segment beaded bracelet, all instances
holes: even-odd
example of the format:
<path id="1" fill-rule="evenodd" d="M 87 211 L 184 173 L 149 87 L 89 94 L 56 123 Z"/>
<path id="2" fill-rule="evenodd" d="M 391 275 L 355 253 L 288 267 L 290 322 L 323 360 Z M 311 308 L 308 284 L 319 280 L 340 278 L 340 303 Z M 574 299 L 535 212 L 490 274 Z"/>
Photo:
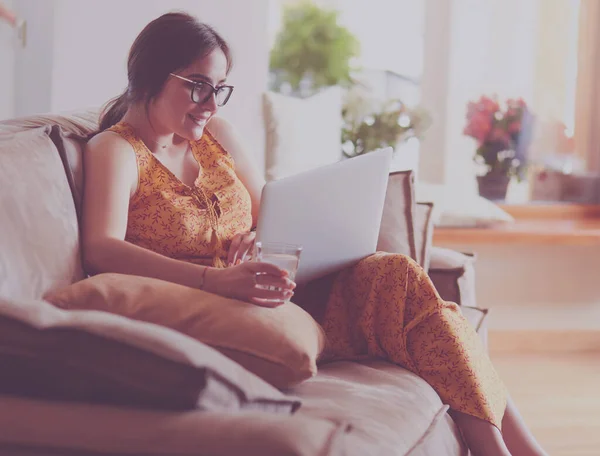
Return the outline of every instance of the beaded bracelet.
<path id="1" fill-rule="evenodd" d="M 203 290 L 205 283 L 205 276 L 208 269 L 209 268 L 205 266 L 203 271 L 202 272 L 200 279 L 199 287 L 197 287 L 201 290 Z"/>

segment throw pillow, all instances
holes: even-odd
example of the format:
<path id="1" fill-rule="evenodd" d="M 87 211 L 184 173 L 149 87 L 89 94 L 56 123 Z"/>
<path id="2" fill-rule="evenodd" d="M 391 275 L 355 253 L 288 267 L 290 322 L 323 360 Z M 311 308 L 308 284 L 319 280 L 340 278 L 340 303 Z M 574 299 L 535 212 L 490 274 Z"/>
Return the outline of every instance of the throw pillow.
<path id="1" fill-rule="evenodd" d="M 100 111 L 97 107 L 69 112 L 64 112 L 60 114 L 41 114 L 0 121 L 0 135 L 7 134 L 13 134 L 50 125 L 52 126 L 49 135 L 59 152 L 73 197 L 77 214 L 80 218 L 81 211 L 83 183 L 82 160 L 82 152 L 88 137 L 98 129 L 98 123 Z"/>
<path id="2" fill-rule="evenodd" d="M 178 410 L 200 408 L 209 411 L 257 410 L 290 414 L 298 408 L 299 402 L 282 394 L 270 385 L 210 347 L 169 329 L 101 312 L 80 311 L 72 312 L 61 310 L 44 301 L 13 301 L 0 298 L 0 394 L 16 395 L 52 400 L 110 404 L 124 406 Z"/>
<path id="3" fill-rule="evenodd" d="M 415 189 L 417 201 L 430 201 L 434 203 L 434 210 L 433 214 L 435 226 L 452 227 L 484 227 L 500 223 L 510 223 L 514 221 L 513 217 L 494 203 L 478 195 L 466 190 L 456 189 L 442 185 L 417 182 Z"/>
<path id="4" fill-rule="evenodd" d="M 417 261 L 423 268 L 425 271 L 429 270 L 431 249 L 434 228 L 432 215 L 434 206 L 433 203 L 425 202 L 420 202 L 415 204 L 414 233 L 416 249 Z"/>
<path id="5" fill-rule="evenodd" d="M 216 349 L 275 386 L 281 388 L 289 387 L 316 374 L 316 363 L 324 345 L 324 334 L 321 328 L 308 313 L 292 303 L 287 303 L 276 308 L 266 308 L 157 279 L 110 273 L 98 275 L 76 283 L 45 297 L 51 303 L 65 309 L 84 309 L 105 311 L 138 320 L 165 326 L 185 334 Z"/>
<path id="6" fill-rule="evenodd" d="M 304 99 L 267 91 L 263 97 L 264 116 L 266 131 L 266 180 L 272 180 L 281 178 L 339 161 L 342 157 L 341 139 L 342 121 L 342 92 L 340 87 L 329 87 L 314 95 Z"/>
<path id="7" fill-rule="evenodd" d="M 390 173 L 389 177 L 377 247 L 378 251 L 403 254 L 418 261 L 417 249 L 415 241 L 415 229 L 414 225 L 415 211 L 414 176 L 414 172 L 409 170 Z"/>
<path id="8" fill-rule="evenodd" d="M 49 135 L 51 128 L 47 126 L 14 133 L 0 134 L 0 212 L 5 222 L 0 225 L 0 296 L 18 299 L 37 299 L 50 289 L 65 286 L 84 277 L 80 256 L 78 220 L 65 171 L 56 147 Z"/>

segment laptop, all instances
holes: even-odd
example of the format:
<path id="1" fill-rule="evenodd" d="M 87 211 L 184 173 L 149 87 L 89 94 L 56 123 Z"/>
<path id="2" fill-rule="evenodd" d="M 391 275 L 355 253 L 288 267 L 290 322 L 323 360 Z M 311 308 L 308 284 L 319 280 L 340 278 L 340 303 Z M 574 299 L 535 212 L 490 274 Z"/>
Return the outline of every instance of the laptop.
<path id="1" fill-rule="evenodd" d="M 256 241 L 297 244 L 303 247 L 295 282 L 302 284 L 352 265 L 376 251 L 392 157 L 392 147 L 387 147 L 356 157 L 269 182 L 263 187 L 256 236 Z"/>

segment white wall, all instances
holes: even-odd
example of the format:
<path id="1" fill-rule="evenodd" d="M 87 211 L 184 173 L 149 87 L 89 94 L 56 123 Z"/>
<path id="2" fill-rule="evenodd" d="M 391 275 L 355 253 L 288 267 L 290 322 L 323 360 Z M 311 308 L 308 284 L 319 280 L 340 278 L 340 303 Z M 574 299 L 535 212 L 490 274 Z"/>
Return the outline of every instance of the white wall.
<path id="1" fill-rule="evenodd" d="M 15 99 L 14 111 L 16 116 L 22 116 L 30 114 L 49 111 L 51 107 L 51 76 L 53 59 L 54 1 L 27 0 L 13 0 L 17 15 L 27 21 L 26 47 L 17 46 L 14 79 L 15 83 L 14 87 Z"/>
<path id="2" fill-rule="evenodd" d="M 17 69 L 17 113 L 22 114 L 50 111 L 62 111 L 101 105 L 124 90 L 126 86 L 126 62 L 129 49 L 136 36 L 149 21 L 168 11 L 183 10 L 214 26 L 229 42 L 234 54 L 234 66 L 230 80 L 236 87 L 234 96 L 221 113 L 236 125 L 260 165 L 264 165 L 264 132 L 260 94 L 266 89 L 268 73 L 268 0 L 157 0 L 14 0 L 30 24 L 31 40 L 27 48 L 20 53 Z M 41 15 L 46 17 L 44 24 L 39 21 Z"/>
<path id="3" fill-rule="evenodd" d="M 0 119 L 9 118 L 14 115 L 14 77 L 15 55 L 15 47 L 16 43 L 15 34 L 15 30 L 5 22 L 0 22 Z M 5 0 L 4 3 L 9 9 L 13 7 L 13 0 Z"/>

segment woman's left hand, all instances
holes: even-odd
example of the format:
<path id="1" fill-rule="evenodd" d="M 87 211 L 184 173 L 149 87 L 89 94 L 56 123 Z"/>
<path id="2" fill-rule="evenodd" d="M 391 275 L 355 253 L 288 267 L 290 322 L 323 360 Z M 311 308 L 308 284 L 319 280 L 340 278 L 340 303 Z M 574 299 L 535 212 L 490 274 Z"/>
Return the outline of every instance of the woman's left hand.
<path id="1" fill-rule="evenodd" d="M 237 233 L 232 240 L 227 259 L 228 267 L 242 262 L 250 255 L 253 248 L 256 235 L 252 230 L 251 232 L 241 233 Z"/>

